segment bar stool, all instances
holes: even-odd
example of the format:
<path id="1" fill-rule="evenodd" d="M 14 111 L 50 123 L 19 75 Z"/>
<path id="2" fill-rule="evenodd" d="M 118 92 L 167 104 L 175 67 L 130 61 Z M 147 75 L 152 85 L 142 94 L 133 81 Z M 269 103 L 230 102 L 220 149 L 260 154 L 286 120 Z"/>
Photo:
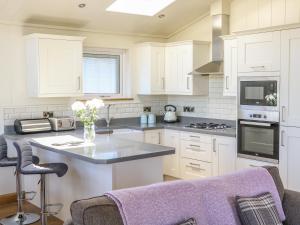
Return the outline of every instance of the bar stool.
<path id="1" fill-rule="evenodd" d="M 0 224 L 5 225 L 13 225 L 20 224 L 24 225 L 31 224 L 37 222 L 40 218 L 41 217 L 37 214 L 31 213 L 24 213 L 23 208 L 23 201 L 27 199 L 25 199 L 25 194 L 37 194 L 33 192 L 26 192 L 22 191 L 21 183 L 20 174 L 17 170 L 15 174 L 16 176 L 16 182 L 17 204 L 17 212 L 16 214 L 0 220 Z M 0 167 L 16 167 L 17 165 L 17 158 L 8 158 L 7 155 L 7 144 L 5 139 L 3 135 L 0 135 Z M 39 158 L 35 156 L 31 156 L 33 162 L 37 163 L 39 162 Z M 34 197 L 30 198 L 33 199 Z"/>
<path id="2" fill-rule="evenodd" d="M 32 155 L 32 149 L 31 145 L 23 141 L 15 142 L 14 141 L 14 145 L 17 150 L 18 154 L 18 158 L 17 171 L 24 175 L 41 175 L 40 184 L 40 192 L 41 222 L 42 225 L 47 225 L 47 216 L 57 214 L 62 208 L 62 204 L 46 204 L 46 186 L 45 179 L 47 174 L 56 174 L 59 178 L 65 175 L 68 169 L 67 165 L 63 163 L 55 163 L 37 164 L 33 163 L 31 155 Z M 48 209 L 51 207 L 60 207 L 56 212 L 52 212 Z"/>

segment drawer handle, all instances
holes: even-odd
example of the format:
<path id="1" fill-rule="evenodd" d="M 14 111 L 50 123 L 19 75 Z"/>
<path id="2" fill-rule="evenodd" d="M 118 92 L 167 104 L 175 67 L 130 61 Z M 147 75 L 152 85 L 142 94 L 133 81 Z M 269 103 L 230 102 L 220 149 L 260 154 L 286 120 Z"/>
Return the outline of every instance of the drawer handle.
<path id="1" fill-rule="evenodd" d="M 261 66 L 251 66 L 251 68 L 255 70 L 256 69 L 265 69 L 265 66 L 263 65 Z"/>
<path id="2" fill-rule="evenodd" d="M 197 149 L 189 147 L 188 147 L 185 149 L 191 150 L 197 152 L 206 152 L 206 150 Z"/>
<path id="3" fill-rule="evenodd" d="M 257 168 L 261 166 L 257 166 L 255 165 L 251 164 L 248 166 L 256 168 Z"/>
<path id="4" fill-rule="evenodd" d="M 188 165 L 186 165 L 186 167 L 194 169 L 201 171 L 205 171 L 205 169 L 200 168 L 200 164 L 191 163 Z"/>
<path id="5" fill-rule="evenodd" d="M 200 139 L 200 136 L 190 136 L 190 138 L 196 138 Z"/>
<path id="6" fill-rule="evenodd" d="M 190 147 L 196 147 L 201 148 L 199 147 L 201 146 L 197 145 L 190 144 Z"/>

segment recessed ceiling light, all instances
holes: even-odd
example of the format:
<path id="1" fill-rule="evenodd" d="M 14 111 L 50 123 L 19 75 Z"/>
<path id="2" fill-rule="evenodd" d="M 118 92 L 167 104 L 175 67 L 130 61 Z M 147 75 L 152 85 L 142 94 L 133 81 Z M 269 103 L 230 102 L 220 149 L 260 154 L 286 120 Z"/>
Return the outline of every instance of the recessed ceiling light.
<path id="1" fill-rule="evenodd" d="M 83 8 L 87 6 L 86 5 L 85 3 L 82 3 L 78 5 L 79 8 Z"/>
<path id="2" fill-rule="evenodd" d="M 106 10 L 108 11 L 124 13 L 148 16 L 153 16 L 171 4 L 177 0 L 115 0 Z"/>

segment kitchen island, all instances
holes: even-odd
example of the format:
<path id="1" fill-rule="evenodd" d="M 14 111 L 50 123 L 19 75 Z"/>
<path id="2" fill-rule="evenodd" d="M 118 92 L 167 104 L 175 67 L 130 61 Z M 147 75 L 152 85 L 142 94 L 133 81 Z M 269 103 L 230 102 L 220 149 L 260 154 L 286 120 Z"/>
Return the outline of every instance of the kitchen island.
<path id="1" fill-rule="evenodd" d="M 65 208 L 57 215 L 60 219 L 65 220 L 70 217 L 70 204 L 75 200 L 97 196 L 111 190 L 151 184 L 163 181 L 163 156 L 176 153 L 174 148 L 157 145 L 147 144 L 140 142 L 127 139 L 117 135 L 96 135 L 96 139 L 94 143 L 87 144 L 82 142 L 82 131 L 73 131 L 75 132 L 54 133 L 23 136 L 17 135 L 7 135 L 7 139 L 11 142 L 25 138 L 30 142 L 33 147 L 33 151 L 40 159 L 41 163 L 63 162 L 67 164 L 69 169 L 65 177 L 59 178 L 55 175 L 49 175 L 46 177 L 47 181 L 47 195 L 49 203 L 63 203 Z M 39 176 L 28 175 L 24 177 L 24 187 L 26 191 L 39 190 L 38 184 Z M 31 202 L 39 207 L 39 195 Z"/>

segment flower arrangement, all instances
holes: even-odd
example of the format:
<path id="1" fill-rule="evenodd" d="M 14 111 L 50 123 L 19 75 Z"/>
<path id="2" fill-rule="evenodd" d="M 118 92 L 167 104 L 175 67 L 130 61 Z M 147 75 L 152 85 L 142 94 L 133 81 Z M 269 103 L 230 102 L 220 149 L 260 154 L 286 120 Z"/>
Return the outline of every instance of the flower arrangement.
<path id="1" fill-rule="evenodd" d="M 272 106 L 276 106 L 277 104 L 277 94 L 275 93 L 267 95 L 266 94 L 265 98 L 268 104 Z"/>
<path id="2" fill-rule="evenodd" d="M 84 138 L 86 142 L 93 142 L 95 138 L 95 128 L 94 124 L 98 118 L 97 112 L 100 108 L 104 107 L 104 104 L 102 100 L 96 99 L 95 99 L 87 101 L 84 105 L 84 103 L 80 101 L 76 101 L 76 102 L 72 104 L 72 109 L 76 115 L 84 125 Z"/>

